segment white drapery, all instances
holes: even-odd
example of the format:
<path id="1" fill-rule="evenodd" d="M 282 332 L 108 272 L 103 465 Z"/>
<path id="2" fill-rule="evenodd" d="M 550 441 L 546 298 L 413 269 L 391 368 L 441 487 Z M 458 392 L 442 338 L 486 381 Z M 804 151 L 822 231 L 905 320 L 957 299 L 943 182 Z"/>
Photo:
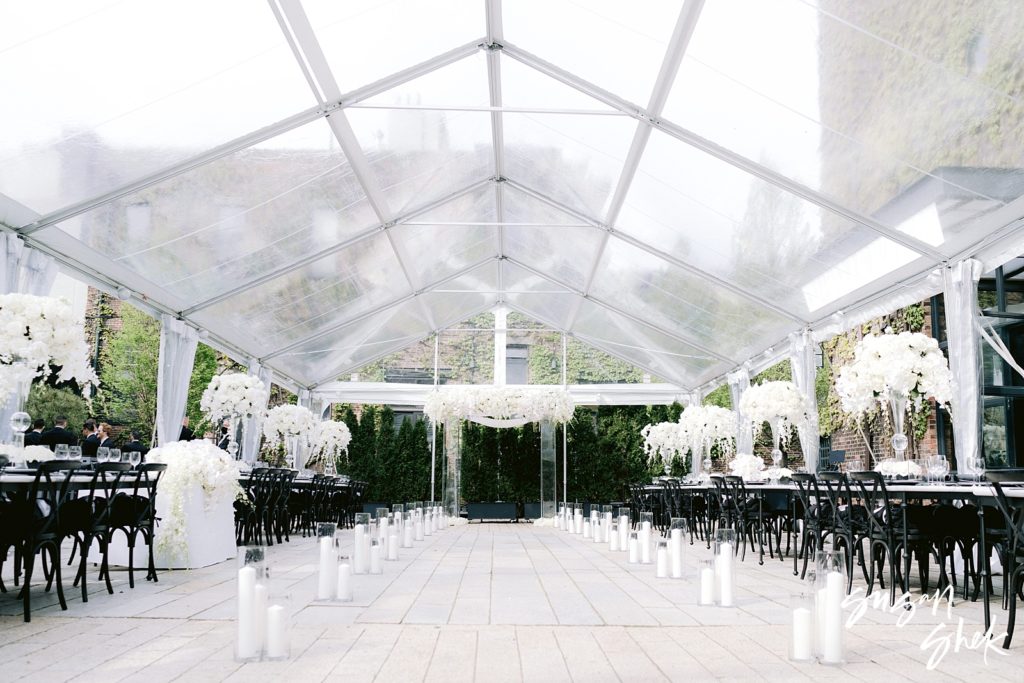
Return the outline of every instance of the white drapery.
<path id="1" fill-rule="evenodd" d="M 816 354 L 817 344 L 813 339 L 811 334 L 808 330 L 802 333 L 792 335 L 790 341 L 790 357 L 792 378 L 797 390 L 807 398 L 807 421 L 797 426 L 806 467 L 808 472 L 816 472 L 818 464 L 819 420 L 816 399 Z"/>
<path id="2" fill-rule="evenodd" d="M 736 445 L 736 453 L 741 454 L 753 454 L 753 433 L 750 418 L 740 410 L 740 400 L 743 394 L 750 386 L 750 378 L 749 371 L 745 366 L 729 374 L 727 378 L 733 408 L 737 415 L 738 427 Z"/>
<path id="3" fill-rule="evenodd" d="M 262 425 L 262 415 L 266 409 L 266 402 L 261 406 L 256 406 L 257 410 L 252 417 L 244 418 L 241 444 L 243 461 L 252 464 L 258 460 Z M 268 399 L 273 377 L 272 369 L 265 367 L 255 359 L 250 359 L 247 374 L 258 377 L 266 390 L 266 395 Z"/>
<path id="4" fill-rule="evenodd" d="M 170 315 L 164 313 L 161 317 L 161 328 L 158 369 L 157 402 L 157 438 L 160 445 L 178 441 L 185 412 L 188 392 L 198 340 L 198 331 Z"/>
<path id="5" fill-rule="evenodd" d="M 954 440 L 958 472 L 968 472 L 968 459 L 980 455 L 981 359 L 977 331 L 977 283 L 981 274 L 981 263 L 971 258 L 948 266 L 944 272 L 944 300 L 948 345 L 948 355 L 954 386 L 953 397 L 951 402 Z"/>

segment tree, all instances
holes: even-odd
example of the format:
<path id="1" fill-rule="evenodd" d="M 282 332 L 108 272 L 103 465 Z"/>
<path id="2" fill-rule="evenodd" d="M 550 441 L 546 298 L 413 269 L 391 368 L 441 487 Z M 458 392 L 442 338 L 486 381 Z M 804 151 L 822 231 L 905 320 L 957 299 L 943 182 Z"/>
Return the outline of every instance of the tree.
<path id="1" fill-rule="evenodd" d="M 62 416 L 67 418 L 70 431 L 77 433 L 88 417 L 90 411 L 86 400 L 69 389 L 65 388 L 56 388 L 45 383 L 34 383 L 31 387 L 25 406 L 25 411 L 34 419 L 39 418 L 44 420 L 47 427 L 53 426 L 55 419 Z"/>
<path id="2" fill-rule="evenodd" d="M 160 326 L 154 318 L 127 304 L 121 308 L 121 329 L 111 333 L 103 347 L 101 359 L 99 406 L 105 419 L 122 423 L 133 429 L 152 436 L 155 429 L 157 398 L 157 379 Z"/>

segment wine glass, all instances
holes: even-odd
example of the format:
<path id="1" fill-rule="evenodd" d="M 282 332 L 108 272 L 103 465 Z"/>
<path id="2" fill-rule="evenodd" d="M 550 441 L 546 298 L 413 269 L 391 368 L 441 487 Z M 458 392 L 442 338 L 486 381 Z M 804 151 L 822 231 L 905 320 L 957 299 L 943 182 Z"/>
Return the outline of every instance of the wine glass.
<path id="1" fill-rule="evenodd" d="M 96 458 L 97 462 L 102 463 L 108 462 L 110 455 L 110 451 L 109 447 L 98 447 L 96 454 Z"/>
<path id="2" fill-rule="evenodd" d="M 109 462 L 121 462 L 121 453 L 120 449 L 111 448 L 109 452 Z"/>
<path id="3" fill-rule="evenodd" d="M 67 460 L 69 457 L 69 448 L 67 444 L 56 444 L 55 449 L 55 460 Z"/>
<path id="4" fill-rule="evenodd" d="M 82 457 L 82 450 L 81 446 L 75 445 L 69 447 L 70 455 L 70 459 L 77 461 L 81 461 Z"/>
<path id="5" fill-rule="evenodd" d="M 141 461 L 141 452 L 132 450 L 128 456 L 130 462 L 133 469 L 137 469 Z"/>

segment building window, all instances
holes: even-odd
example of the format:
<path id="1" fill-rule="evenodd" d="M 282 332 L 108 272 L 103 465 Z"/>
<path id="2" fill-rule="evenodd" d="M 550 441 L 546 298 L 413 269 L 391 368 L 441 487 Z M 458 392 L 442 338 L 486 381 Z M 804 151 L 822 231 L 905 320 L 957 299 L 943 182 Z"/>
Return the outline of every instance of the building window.
<path id="1" fill-rule="evenodd" d="M 529 377 L 528 354 L 529 345 L 524 344 L 508 344 L 506 347 L 506 384 L 528 384 Z"/>

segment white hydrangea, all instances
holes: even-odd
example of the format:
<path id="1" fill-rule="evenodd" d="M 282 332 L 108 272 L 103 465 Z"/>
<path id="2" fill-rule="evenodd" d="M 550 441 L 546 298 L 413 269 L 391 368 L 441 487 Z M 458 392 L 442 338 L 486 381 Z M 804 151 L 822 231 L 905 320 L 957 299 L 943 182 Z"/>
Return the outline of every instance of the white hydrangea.
<path id="1" fill-rule="evenodd" d="M 314 414 L 306 407 L 288 404 L 274 407 L 267 412 L 262 424 L 263 435 L 271 442 L 278 442 L 287 437 L 302 437 L 308 440 L 312 433 L 316 423 Z"/>
<path id="2" fill-rule="evenodd" d="M 0 395 L 6 396 L 15 391 L 20 383 L 28 383 L 49 373 L 49 365 L 60 366 L 57 374 L 60 381 L 74 380 L 83 388 L 97 384 L 97 379 L 89 362 L 89 350 L 85 343 L 82 321 L 75 316 L 67 302 L 61 299 L 23 294 L 0 294 Z"/>
<path id="3" fill-rule="evenodd" d="M 200 407 L 212 422 L 222 418 L 240 416 L 249 417 L 265 408 L 268 397 L 267 389 L 258 377 L 237 373 L 226 373 L 213 377 L 201 396 Z"/>
<path id="4" fill-rule="evenodd" d="M 147 462 L 168 464 L 167 470 L 160 479 L 159 490 L 161 521 L 157 538 L 157 549 L 169 556 L 181 558 L 187 561 L 187 539 L 184 509 L 186 497 L 198 484 L 205 494 L 205 505 L 208 511 L 218 504 L 232 501 L 244 494 L 238 483 L 239 465 L 223 450 L 204 440 L 171 442 L 151 450 L 146 457 Z"/>
<path id="5" fill-rule="evenodd" d="M 789 381 L 770 381 L 749 386 L 740 399 L 740 410 L 751 422 L 755 430 L 759 430 L 764 422 L 768 422 L 772 425 L 775 438 L 780 439 L 783 444 L 787 443 L 792 427 L 804 428 L 807 418 L 808 399 Z"/>
<path id="6" fill-rule="evenodd" d="M 874 410 L 880 404 L 884 407 L 891 399 L 901 396 L 911 400 L 919 410 L 925 400 L 931 398 L 947 408 L 952 396 L 952 378 L 947 361 L 934 338 L 920 333 L 903 332 L 899 334 L 866 335 L 854 348 L 854 361 L 841 369 L 836 384 L 843 410 L 852 415 L 859 417 Z"/>
<path id="7" fill-rule="evenodd" d="M 442 423 L 454 420 L 461 420 L 479 416 L 495 419 L 525 419 L 531 422 L 548 421 L 563 423 L 571 420 L 576 407 L 570 395 L 560 387 L 512 386 L 453 386 L 440 388 L 429 395 L 425 401 L 424 412 L 432 421 Z"/>
<path id="8" fill-rule="evenodd" d="M 922 475 L 922 468 L 914 462 L 909 460 L 898 461 L 890 459 L 883 461 L 876 466 L 876 470 L 886 476 L 916 477 Z"/>
<path id="9" fill-rule="evenodd" d="M 750 454 L 737 454 L 735 458 L 729 463 L 729 467 L 732 474 L 736 476 L 740 476 L 746 481 L 763 481 L 765 478 L 765 464 L 761 457 Z"/>
<path id="10" fill-rule="evenodd" d="M 702 453 L 717 445 L 720 451 L 727 456 L 735 451 L 735 442 L 738 427 L 737 416 L 735 412 L 718 406 L 692 406 L 685 409 L 680 416 L 679 422 L 683 427 L 694 453 Z"/>

